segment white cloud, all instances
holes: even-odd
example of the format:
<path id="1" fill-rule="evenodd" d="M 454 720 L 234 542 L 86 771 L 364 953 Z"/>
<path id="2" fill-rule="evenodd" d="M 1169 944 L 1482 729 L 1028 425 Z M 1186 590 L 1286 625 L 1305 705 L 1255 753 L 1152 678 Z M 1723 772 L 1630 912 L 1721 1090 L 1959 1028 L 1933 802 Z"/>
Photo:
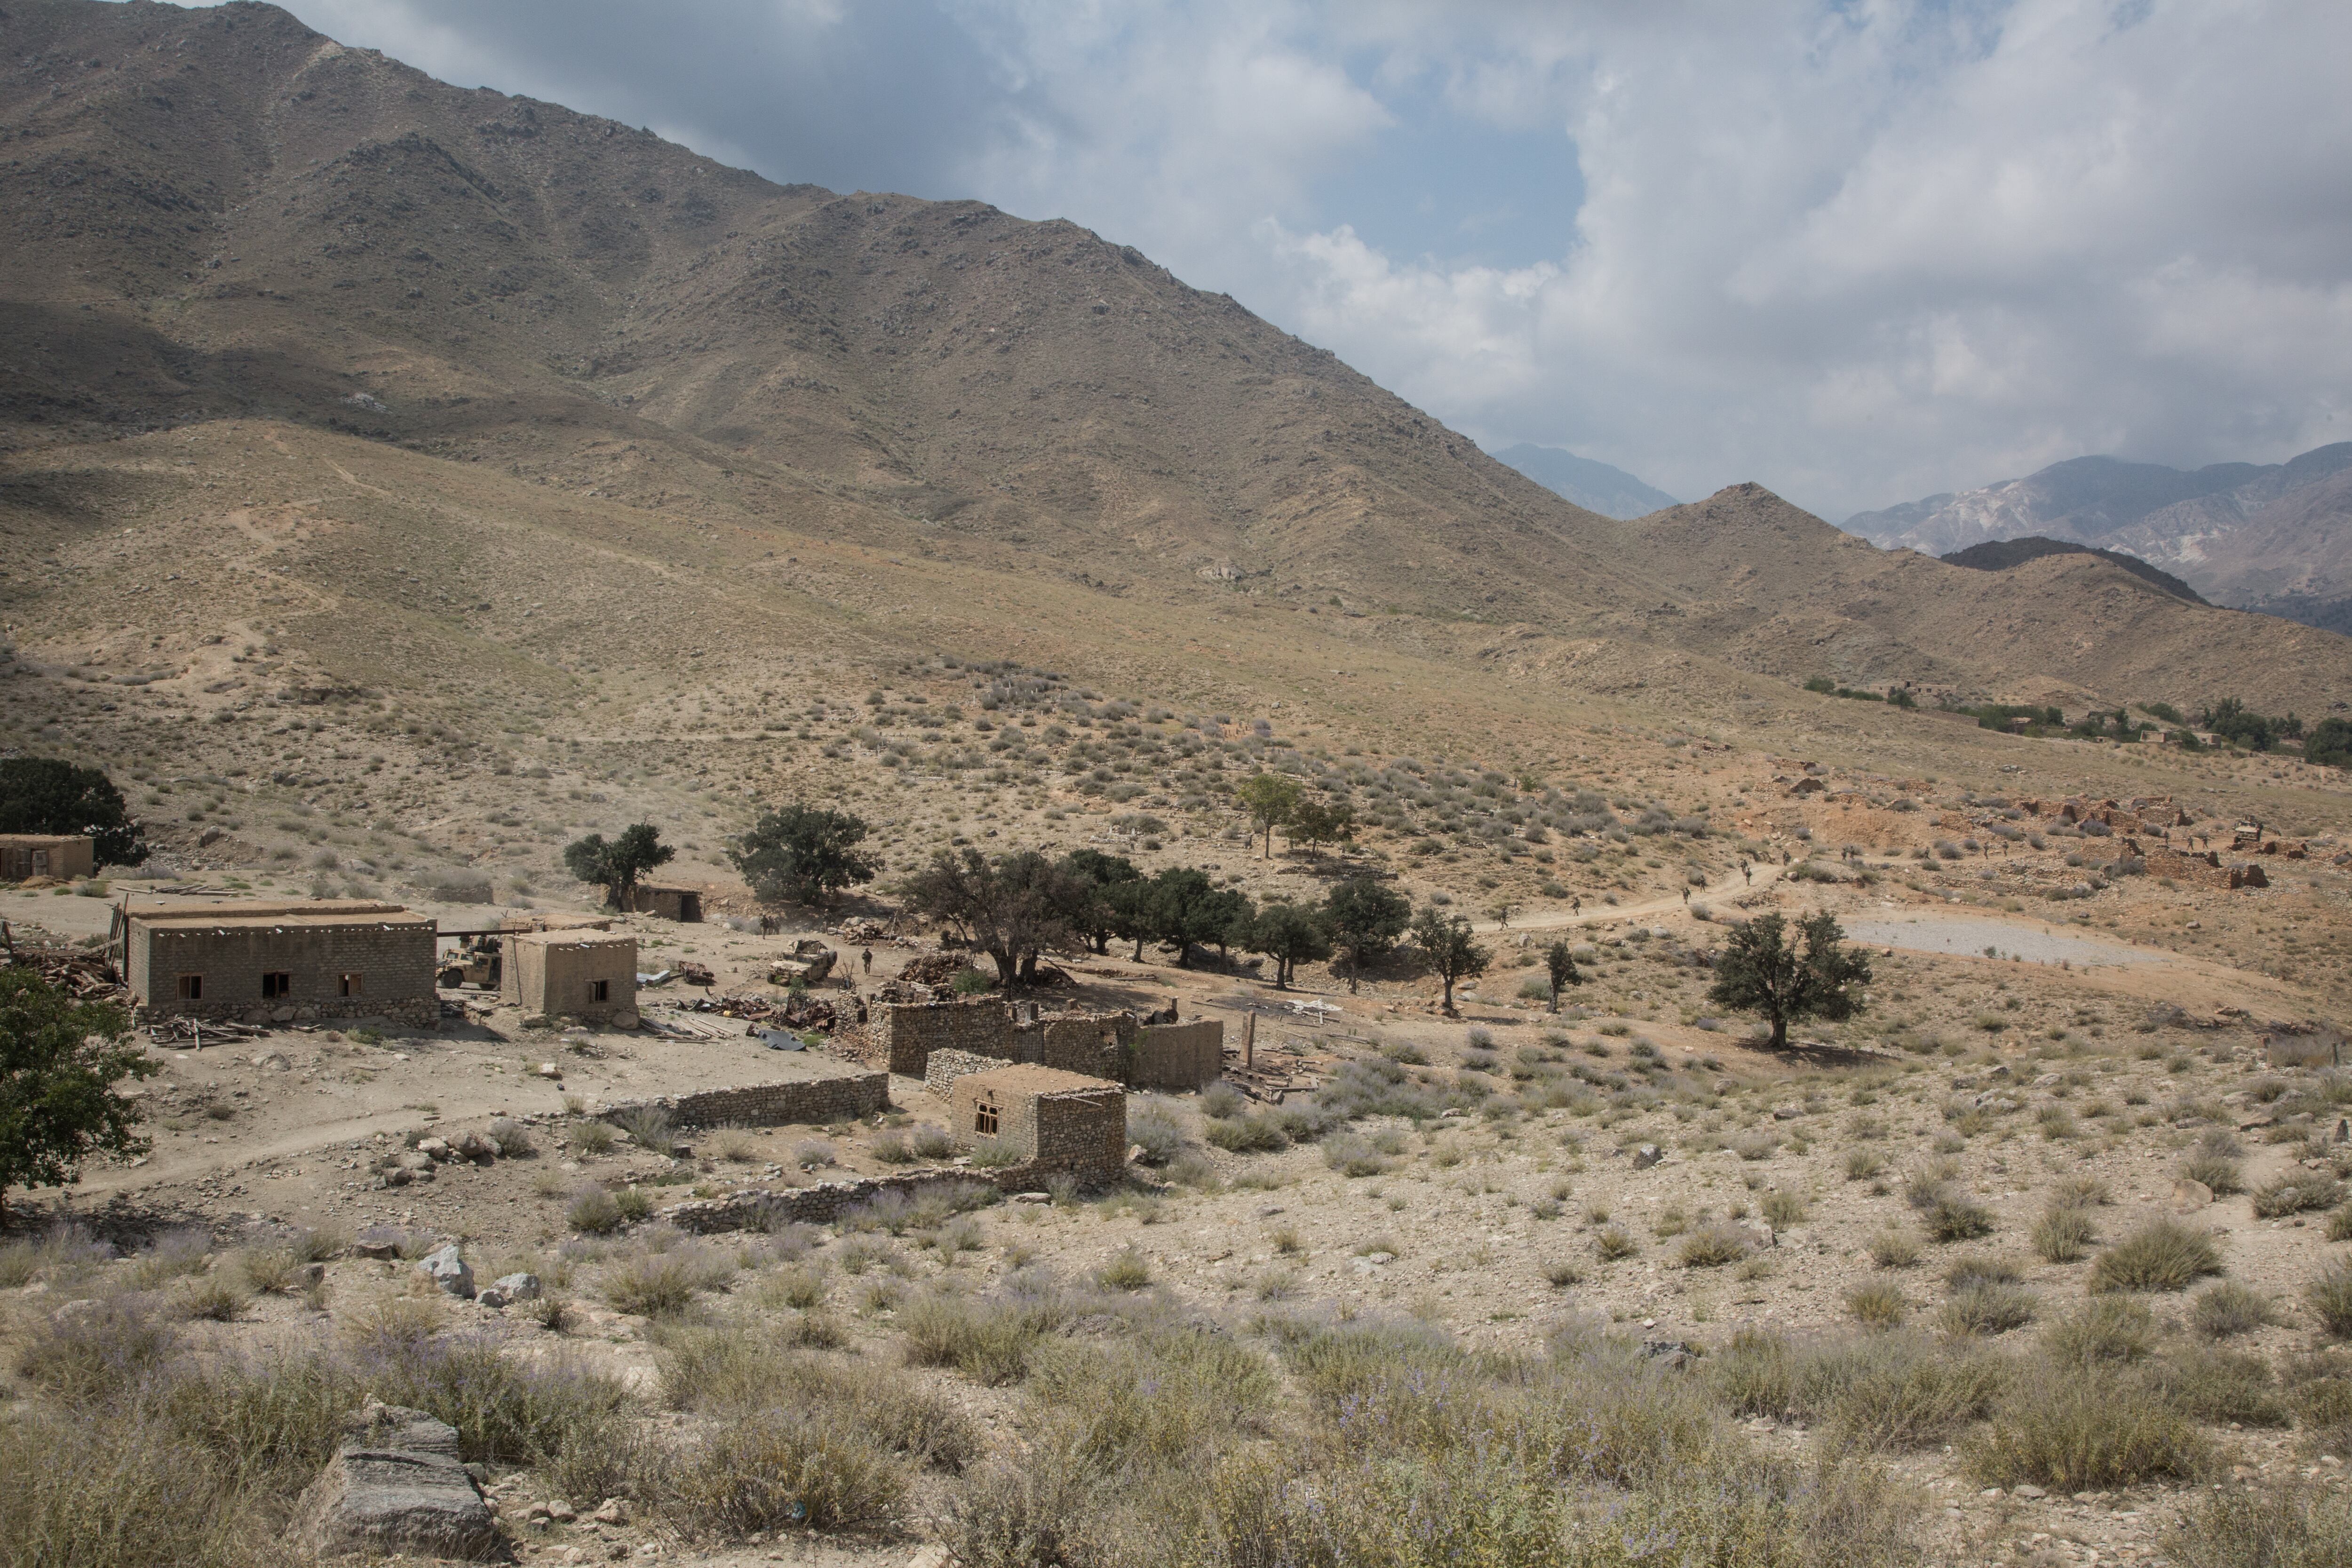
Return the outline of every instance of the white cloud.
<path id="1" fill-rule="evenodd" d="M 296 0 L 308 21 L 468 84 L 484 81 L 661 127 L 779 178 L 987 199 L 1028 216 L 1067 216 L 1149 251 L 1194 284 L 1228 291 L 1482 439 L 1569 444 L 1684 495 L 1752 477 L 1829 514 L 2001 478 L 2087 450 L 2183 463 L 2278 457 L 2352 433 L 2352 100 L 2338 79 L 2352 48 L 2352 8 L 2292 0 L 921 0 L 865 7 L 822 0 Z M 1468 227 L 1476 213 L 1425 215 L 1429 196 L 1380 178 L 1402 148 L 1423 168 L 1459 167 L 1480 211 L 1497 189 L 1581 203 L 1559 252 L 1449 263 L 1412 239 Z"/>

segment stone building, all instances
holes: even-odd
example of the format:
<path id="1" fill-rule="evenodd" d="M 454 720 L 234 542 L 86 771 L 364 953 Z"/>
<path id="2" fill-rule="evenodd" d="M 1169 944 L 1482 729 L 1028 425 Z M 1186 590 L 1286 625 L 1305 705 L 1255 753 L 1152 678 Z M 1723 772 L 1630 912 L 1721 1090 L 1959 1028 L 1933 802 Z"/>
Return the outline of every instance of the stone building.
<path id="1" fill-rule="evenodd" d="M 1124 1172 L 1126 1155 L 1125 1092 L 1118 1083 L 1041 1066 L 1014 1065 L 958 1077 L 951 1086 L 952 1123 L 957 1139 L 968 1146 L 989 1139 L 1008 1142 L 1038 1172 L 1066 1172 L 1091 1184 L 1115 1180 Z"/>
<path id="2" fill-rule="evenodd" d="M 94 870 L 93 840 L 86 836 L 26 835 L 0 835 L 0 880 L 17 881 L 39 875 L 61 879 L 91 876 Z"/>
<path id="3" fill-rule="evenodd" d="M 682 923 L 698 923 L 703 920 L 701 890 L 674 884 L 640 883 L 632 888 L 628 907 L 633 911 L 648 913 Z"/>
<path id="4" fill-rule="evenodd" d="M 501 995 L 531 1013 L 635 1025 L 638 943 L 634 936 L 576 930 L 518 933 L 506 939 L 507 959 L 501 969 Z"/>
<path id="5" fill-rule="evenodd" d="M 1223 1070 L 1223 1025 L 1221 1019 L 1201 1019 L 1187 1023 L 1142 1026 L 1132 1045 L 1128 1080 L 1134 1088 L 1179 1091 L 1204 1089 L 1218 1079 Z"/>
<path id="6" fill-rule="evenodd" d="M 365 900 L 202 902 L 127 899 L 114 910 L 112 942 L 134 1004 L 143 1016 L 287 1022 L 380 1016 L 424 1027 L 437 1023 L 440 1006 L 435 986 L 435 922 L 399 905 Z"/>

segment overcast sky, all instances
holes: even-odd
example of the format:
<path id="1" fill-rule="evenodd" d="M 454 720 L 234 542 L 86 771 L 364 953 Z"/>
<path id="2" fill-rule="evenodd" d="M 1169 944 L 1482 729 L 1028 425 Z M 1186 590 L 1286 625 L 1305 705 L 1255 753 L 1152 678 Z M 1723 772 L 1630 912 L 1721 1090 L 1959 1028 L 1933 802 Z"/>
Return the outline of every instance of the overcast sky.
<path id="1" fill-rule="evenodd" d="M 627 121 L 780 180 L 988 201 L 1024 217 L 1069 217 L 1313 341 L 1491 447 L 1531 440 L 1612 462 L 1686 500 L 1751 478 L 1829 517 L 2005 478 L 2091 451 L 2172 463 L 2276 459 L 2352 434 L 2352 5 L 2318 0 L 289 0 L 309 24 L 466 86 L 488 85 Z"/>

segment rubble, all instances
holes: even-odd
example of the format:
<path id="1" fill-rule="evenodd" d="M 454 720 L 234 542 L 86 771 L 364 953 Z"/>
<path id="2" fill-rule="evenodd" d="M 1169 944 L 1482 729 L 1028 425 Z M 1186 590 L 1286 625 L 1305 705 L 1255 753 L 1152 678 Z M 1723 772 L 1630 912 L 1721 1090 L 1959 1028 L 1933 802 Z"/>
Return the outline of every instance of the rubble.
<path id="1" fill-rule="evenodd" d="M 297 1533 L 319 1555 L 407 1553 L 474 1562 L 500 1557 L 508 1551 L 487 1501 L 459 1458 L 457 1431 L 424 1412 L 371 1402 L 353 1420 L 335 1457 L 304 1496 Z"/>

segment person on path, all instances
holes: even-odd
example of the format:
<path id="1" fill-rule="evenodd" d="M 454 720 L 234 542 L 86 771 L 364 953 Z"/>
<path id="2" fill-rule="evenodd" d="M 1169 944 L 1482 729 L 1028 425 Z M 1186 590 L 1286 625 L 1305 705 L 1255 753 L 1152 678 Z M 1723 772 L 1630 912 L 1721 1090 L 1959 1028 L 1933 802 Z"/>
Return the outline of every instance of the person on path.
<path id="1" fill-rule="evenodd" d="M 870 977 L 874 954 L 869 947 L 862 951 L 861 956 L 864 973 L 866 976 Z"/>

